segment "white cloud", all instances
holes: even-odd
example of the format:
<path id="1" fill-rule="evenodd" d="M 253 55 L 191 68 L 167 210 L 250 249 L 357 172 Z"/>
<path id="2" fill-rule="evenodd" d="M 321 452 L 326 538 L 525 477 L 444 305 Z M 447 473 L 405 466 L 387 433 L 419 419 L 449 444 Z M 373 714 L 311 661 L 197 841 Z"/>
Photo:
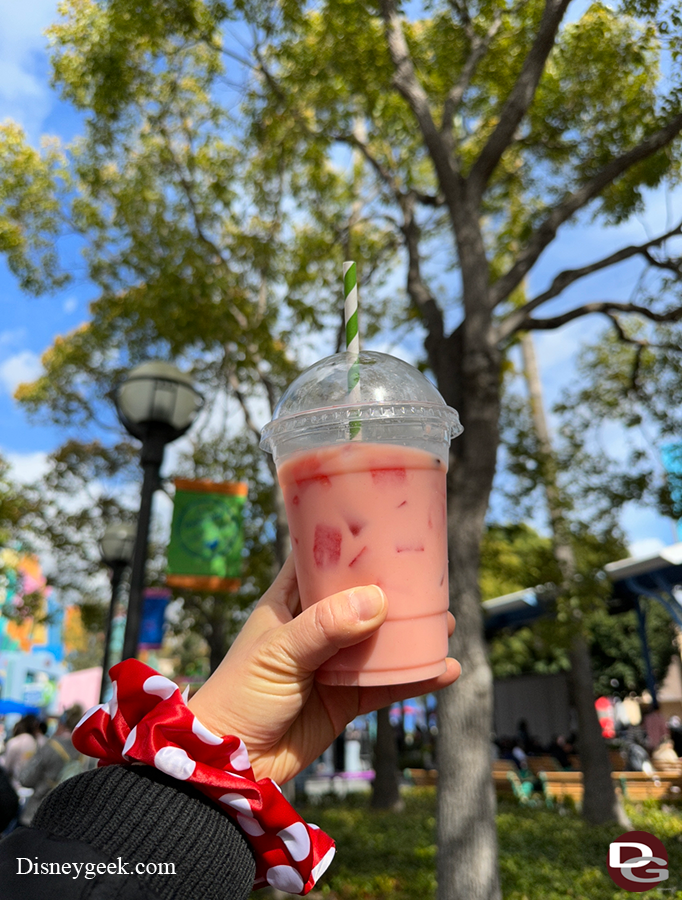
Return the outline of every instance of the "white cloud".
<path id="1" fill-rule="evenodd" d="M 0 333 L 0 347 L 8 347 L 19 346 L 24 342 L 27 335 L 27 329 L 22 327 L 23 328 L 8 329 Z"/>
<path id="2" fill-rule="evenodd" d="M 77 297 L 70 296 L 64 301 L 63 306 L 63 311 L 68 314 L 72 313 L 76 310 L 78 303 Z"/>
<path id="3" fill-rule="evenodd" d="M 10 118 L 20 123 L 27 131 L 32 139 L 37 138 L 43 121 L 49 112 L 52 104 L 52 92 L 48 82 L 46 67 L 46 55 L 47 40 L 44 34 L 45 29 L 57 19 L 57 0 L 32 0 L 28 3 L 18 3 L 14 0 L 0 0 L 0 21 L 2 25 L 0 32 L 0 121 Z"/>
<path id="4" fill-rule="evenodd" d="M 39 377 L 42 371 L 40 357 L 31 351 L 24 350 L 5 360 L 0 364 L 0 383 L 11 395 L 19 384 L 32 381 Z"/>
<path id="5" fill-rule="evenodd" d="M 43 452 L 34 452 L 30 453 L 8 453 L 4 454 L 6 459 L 10 463 L 13 477 L 18 481 L 22 483 L 29 483 L 35 481 L 43 476 L 48 468 L 47 453 Z"/>

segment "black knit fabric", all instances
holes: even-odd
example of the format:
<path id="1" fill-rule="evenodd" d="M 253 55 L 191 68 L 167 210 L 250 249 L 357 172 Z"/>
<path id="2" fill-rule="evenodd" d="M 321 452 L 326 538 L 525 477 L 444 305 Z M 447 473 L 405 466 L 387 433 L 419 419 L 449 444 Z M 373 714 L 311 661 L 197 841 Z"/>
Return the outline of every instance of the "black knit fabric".
<path id="1" fill-rule="evenodd" d="M 127 862 L 175 863 L 175 875 L 139 875 L 139 879 L 161 900 L 245 900 L 249 895 L 255 875 L 255 863 L 249 846 L 242 832 L 232 820 L 193 788 L 150 767 L 136 766 L 131 767 L 109 766 L 87 772 L 63 782 L 45 798 L 33 821 L 35 827 L 64 838 L 79 840 L 100 850 L 114 859 L 120 857 Z"/>

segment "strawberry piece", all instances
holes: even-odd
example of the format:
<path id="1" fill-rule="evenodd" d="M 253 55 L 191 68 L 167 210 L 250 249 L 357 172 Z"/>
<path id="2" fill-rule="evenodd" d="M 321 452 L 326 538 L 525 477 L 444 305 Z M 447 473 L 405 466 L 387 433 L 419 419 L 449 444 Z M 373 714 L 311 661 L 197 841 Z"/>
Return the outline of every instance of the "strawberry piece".
<path id="1" fill-rule="evenodd" d="M 404 482 L 406 478 L 406 472 L 405 468 L 391 467 L 393 468 L 376 468 L 370 470 L 374 483 L 387 486 L 394 485 L 398 485 Z"/>
<path id="2" fill-rule="evenodd" d="M 396 553 L 411 552 L 424 552 L 424 545 L 410 544 L 412 545 L 403 545 L 396 548 Z"/>
<path id="3" fill-rule="evenodd" d="M 349 567 L 352 567 L 365 552 L 367 550 L 367 546 L 364 546 L 362 549 L 354 558 L 349 564 Z"/>
<path id="4" fill-rule="evenodd" d="M 295 495 L 292 499 L 292 503 L 294 506 L 298 506 L 300 503 L 300 499 L 298 495 Z"/>
<path id="5" fill-rule="evenodd" d="M 313 555 L 316 566 L 321 569 L 331 567 L 337 565 L 340 560 L 342 539 L 341 531 L 335 527 L 322 524 L 318 524 L 315 529 L 313 549 Z"/>
<path id="6" fill-rule="evenodd" d="M 317 484 L 326 487 L 331 487 L 331 479 L 326 475 L 320 474 L 318 475 L 314 475 L 300 480 L 296 480 L 297 485 L 302 492 L 312 485 Z"/>
<path id="7" fill-rule="evenodd" d="M 358 536 L 367 523 L 365 522 L 352 521 L 348 521 L 348 526 L 350 531 L 353 536 Z"/>
<path id="8" fill-rule="evenodd" d="M 401 508 L 407 504 L 407 500 L 405 500 L 400 504 L 399 504 L 397 508 Z"/>

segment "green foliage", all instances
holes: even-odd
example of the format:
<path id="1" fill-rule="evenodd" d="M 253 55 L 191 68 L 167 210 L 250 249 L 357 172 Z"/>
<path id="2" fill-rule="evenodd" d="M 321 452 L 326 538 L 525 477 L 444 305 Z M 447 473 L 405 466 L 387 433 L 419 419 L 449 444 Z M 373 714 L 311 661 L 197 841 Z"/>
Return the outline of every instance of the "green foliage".
<path id="1" fill-rule="evenodd" d="M 0 123 L 0 253 L 6 257 L 10 269 L 17 278 L 22 289 L 35 295 L 62 287 L 69 277 L 60 267 L 54 243 L 63 229 L 63 204 L 70 178 L 65 157 L 56 140 L 45 139 L 39 151 L 30 147 L 21 128 L 11 121 Z"/>
<path id="2" fill-rule="evenodd" d="M 624 832 L 621 825 L 591 826 L 573 812 L 560 816 L 556 811 L 536 810 L 522 810 L 504 803 L 498 815 L 502 887 L 505 900 L 524 900 L 537 896 L 553 900 L 626 900 L 631 894 L 618 889 L 609 877 L 606 868 L 609 843 Z M 676 895 L 682 888 L 679 872 L 682 866 L 682 820 L 673 813 L 663 813 L 656 805 L 649 808 L 639 806 L 626 809 L 635 829 L 649 831 L 663 841 L 669 856 L 670 879 L 664 883 L 664 890 L 653 889 L 647 894 L 657 900 Z"/>
<path id="3" fill-rule="evenodd" d="M 502 678 L 523 674 L 550 674 L 568 670 L 570 666 L 568 651 L 572 634 L 578 626 L 585 631 L 591 650 L 595 693 L 606 694 L 643 690 L 647 685 L 643 657 L 634 612 L 609 616 L 605 602 L 612 588 L 601 572 L 604 565 L 627 555 L 625 547 L 617 537 L 601 537 L 575 530 L 573 536 L 573 547 L 578 568 L 578 578 L 570 597 L 559 597 L 551 617 L 513 631 L 506 629 L 494 636 L 490 643 L 490 659 L 495 677 Z M 483 600 L 525 589 L 539 587 L 551 595 L 561 581 L 561 573 L 554 557 L 551 539 L 541 536 L 528 525 L 490 525 L 484 534 L 481 551 L 480 585 Z M 647 633 L 654 673 L 659 682 L 665 677 L 674 649 L 674 626 L 667 612 L 655 602 L 645 601 L 647 616 Z M 616 688 L 611 683 L 612 679 L 619 680 Z"/>
<path id="4" fill-rule="evenodd" d="M 435 897 L 435 806 L 433 789 L 414 789 L 405 796 L 405 809 L 399 814 L 369 809 L 367 798 L 349 797 L 341 803 L 336 799 L 300 811 L 307 821 L 313 821 L 334 838 L 337 848 L 335 860 L 323 881 L 322 896 L 352 900 L 409 900 L 417 896 L 425 898 Z"/>
<path id="5" fill-rule="evenodd" d="M 626 339 L 622 339 L 613 329 L 605 330 L 583 348 L 578 360 L 579 378 L 554 409 L 561 422 L 558 454 L 564 466 L 571 462 L 573 475 L 567 483 L 575 506 L 590 510 L 595 528 L 612 525 L 625 504 L 634 501 L 653 507 L 661 514 L 676 519 L 682 512 L 675 506 L 659 453 L 662 445 L 679 442 L 682 425 L 679 403 L 682 333 L 680 324 L 647 324 L 638 316 L 622 317 L 620 326 Z M 680 289 L 669 281 L 663 289 L 664 306 L 670 307 Z"/>
<path id="6" fill-rule="evenodd" d="M 591 649 L 596 694 L 605 695 L 633 691 L 640 693 L 647 687 L 642 647 L 637 627 L 636 613 L 632 611 L 609 617 L 606 612 L 596 613 L 591 617 L 590 624 L 592 638 Z M 662 683 L 673 655 L 676 651 L 674 623 L 667 611 L 656 601 L 643 599 L 642 604 L 645 611 L 647 636 L 654 676 L 658 685 Z M 612 685 L 613 678 L 618 681 L 617 687 Z"/>
<path id="7" fill-rule="evenodd" d="M 405 796 L 405 811 L 398 815 L 373 811 L 364 798 L 331 799 L 322 806 L 312 806 L 299 810 L 304 817 L 315 822 L 337 841 L 337 854 L 316 895 L 331 900 L 406 900 L 418 897 L 429 900 L 435 897 L 435 790 L 430 787 L 410 790 Z M 624 831 L 620 825 L 590 826 L 575 813 L 541 809 L 522 809 L 504 800 L 499 805 L 497 818 L 502 890 L 505 900 L 624 900 L 631 894 L 617 888 L 608 876 L 606 864 L 609 844 Z M 663 841 L 669 856 L 670 879 L 663 886 L 668 890 L 654 889 L 646 893 L 654 900 L 677 896 L 682 890 L 682 818 L 654 804 L 627 808 L 635 829 L 649 831 Z"/>
<path id="8" fill-rule="evenodd" d="M 511 524 L 509 525 L 491 525 L 486 529 L 481 549 L 481 561 L 480 582 L 482 599 L 486 600 L 527 588 L 534 587 L 547 583 L 554 585 L 561 580 L 559 568 L 554 558 L 551 539 L 540 536 L 531 526 L 524 524 Z"/>
<path id="9" fill-rule="evenodd" d="M 33 499 L 11 477 L 11 468 L 8 462 L 0 456 L 0 547 L 4 547 L 13 542 L 20 542 L 26 539 L 25 533 L 21 530 L 27 519 L 36 509 Z"/>

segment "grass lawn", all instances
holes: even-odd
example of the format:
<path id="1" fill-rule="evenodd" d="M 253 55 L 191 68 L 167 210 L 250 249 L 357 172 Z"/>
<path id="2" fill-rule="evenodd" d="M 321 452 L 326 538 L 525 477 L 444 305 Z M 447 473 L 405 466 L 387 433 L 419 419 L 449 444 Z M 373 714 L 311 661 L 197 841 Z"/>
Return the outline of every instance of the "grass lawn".
<path id="1" fill-rule="evenodd" d="M 313 900 L 432 900 L 435 896 L 435 789 L 421 788 L 406 793 L 406 810 L 400 815 L 369 810 L 367 797 L 350 797 L 345 800 L 332 799 L 299 810 L 306 820 L 317 824 L 336 840 L 337 854 L 320 887 L 307 896 Z M 588 827 L 575 812 L 540 809 L 525 810 L 509 802 L 502 802 L 498 814 L 503 900 L 630 900 L 637 895 L 617 889 L 605 870 L 608 844 L 622 833 L 620 826 Z M 668 852 L 670 875 L 664 889 L 649 890 L 643 896 L 648 900 L 682 898 L 682 810 L 664 812 L 656 805 L 627 807 L 634 828 L 651 832 L 662 840 Z"/>

